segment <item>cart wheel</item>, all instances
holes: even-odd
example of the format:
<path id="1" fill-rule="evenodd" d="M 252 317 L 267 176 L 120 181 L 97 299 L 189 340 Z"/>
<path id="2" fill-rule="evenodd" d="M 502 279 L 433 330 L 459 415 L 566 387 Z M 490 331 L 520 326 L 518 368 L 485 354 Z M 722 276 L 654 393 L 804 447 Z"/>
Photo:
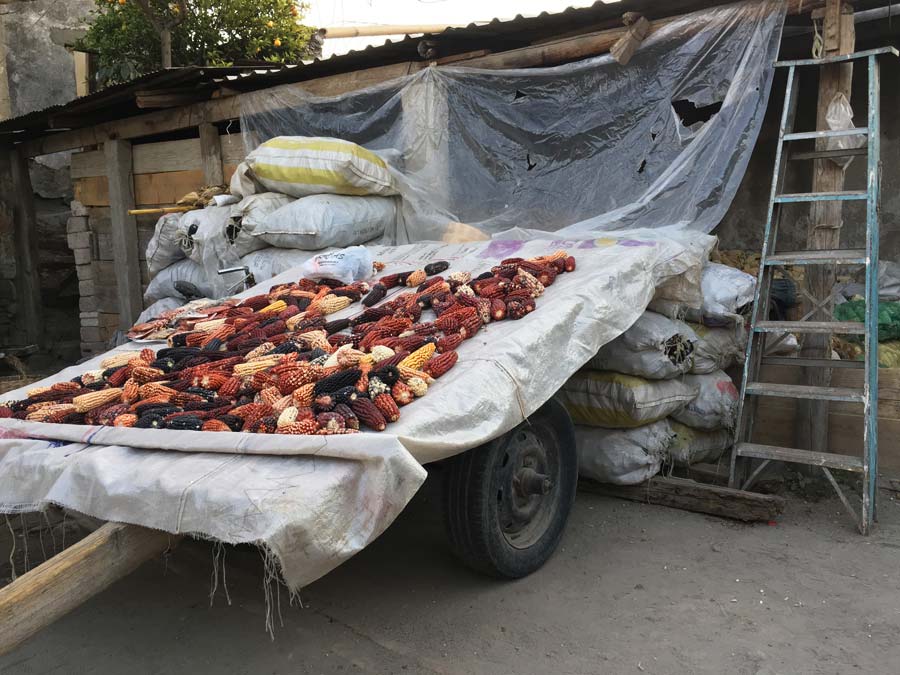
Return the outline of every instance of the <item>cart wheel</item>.
<path id="1" fill-rule="evenodd" d="M 549 559 L 560 541 L 576 493 L 577 477 L 577 457 L 572 422 L 564 407 L 552 398 L 526 421 L 499 438 L 448 460 L 444 480 L 444 514 L 445 524 L 454 553 L 468 566 L 489 575 L 504 578 L 520 578 L 537 570 Z"/>

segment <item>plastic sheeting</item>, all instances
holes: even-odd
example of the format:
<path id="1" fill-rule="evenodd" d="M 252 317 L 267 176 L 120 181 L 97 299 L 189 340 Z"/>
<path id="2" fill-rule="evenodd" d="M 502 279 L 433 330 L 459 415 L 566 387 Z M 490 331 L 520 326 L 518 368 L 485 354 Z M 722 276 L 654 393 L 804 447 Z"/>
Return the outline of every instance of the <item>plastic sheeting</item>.
<path id="1" fill-rule="evenodd" d="M 280 135 L 330 136 L 354 141 L 376 152 L 398 150 L 402 159 L 392 161 L 398 189 L 404 199 L 403 215 L 395 232 L 386 234 L 388 244 L 441 238 L 449 220 L 474 224 L 492 235 L 515 227 L 572 233 L 673 225 L 709 233 L 723 217 L 742 178 L 766 108 L 784 13 L 782 1 L 728 5 L 689 15 L 665 25 L 646 39 L 626 67 L 605 55 L 555 67 L 504 71 L 446 67 L 425 69 L 413 75 L 339 97 L 317 98 L 297 87 L 268 90 L 242 100 L 241 124 L 248 152 L 267 139 Z M 693 123 L 684 111 L 722 105 L 709 121 Z"/>
<path id="2" fill-rule="evenodd" d="M 510 430 L 539 408 L 604 344 L 619 335 L 638 318 L 659 284 L 675 275 L 697 275 L 714 242 L 714 237 L 694 234 L 666 237 L 648 230 L 582 240 L 497 240 L 467 244 L 422 244 L 399 247 L 372 247 L 373 257 L 387 263 L 387 272 L 418 267 L 431 260 L 449 259 L 452 270 L 482 271 L 511 255 L 530 257 L 565 247 L 578 259 L 578 271 L 560 276 L 538 301 L 538 310 L 522 320 L 490 324 L 459 348 L 460 359 L 451 374 L 432 385 L 427 395 L 405 407 L 401 419 L 385 432 L 347 436 L 315 437 L 192 432 L 44 424 L 0 419 L 0 501 L 0 512 L 36 510 L 51 502 L 101 518 L 229 541 L 258 543 L 277 556 L 285 582 L 293 589 L 311 582 L 371 542 L 399 513 L 426 476 L 422 464 L 463 452 Z M 42 386 L 99 366 L 101 356 L 30 386 Z M 299 276 L 294 268 L 241 295 L 252 295 Z M 3 400 L 24 397 L 22 390 L 4 395 Z"/>

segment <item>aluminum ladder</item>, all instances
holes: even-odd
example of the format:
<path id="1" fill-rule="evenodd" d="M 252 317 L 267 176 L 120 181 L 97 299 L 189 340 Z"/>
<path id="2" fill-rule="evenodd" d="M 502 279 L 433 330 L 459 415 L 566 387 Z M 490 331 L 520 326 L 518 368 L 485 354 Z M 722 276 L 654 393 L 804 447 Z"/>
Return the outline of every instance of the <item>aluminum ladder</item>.
<path id="1" fill-rule="evenodd" d="M 877 279 L 879 238 L 878 211 L 880 172 L 880 85 L 878 56 L 888 54 L 898 55 L 897 49 L 886 47 L 826 58 L 775 62 L 775 67 L 787 68 L 787 83 L 781 120 L 758 279 L 749 331 L 730 472 L 729 486 L 748 490 L 770 462 L 777 461 L 819 466 L 864 535 L 869 532 L 874 516 L 877 469 L 878 327 L 878 296 Z M 864 418 L 863 456 L 762 445 L 751 441 L 759 398 L 763 396 L 862 403 Z M 768 321 L 770 291 L 775 269 L 788 265 L 854 265 L 865 264 L 865 288 L 866 310 L 864 323 L 808 320 L 829 303 L 833 294 L 822 300 L 814 299 L 813 308 L 799 321 Z M 798 68 L 845 62 L 864 59 L 868 64 L 868 126 L 841 130 L 793 132 L 797 100 L 796 73 Z M 864 249 L 848 249 L 775 252 L 782 205 L 833 200 L 866 202 L 866 245 Z M 867 190 L 787 194 L 781 192 L 786 172 L 786 144 L 795 141 L 832 138 L 842 136 L 867 136 L 866 148 L 798 153 L 788 159 L 814 159 L 852 155 L 867 155 Z M 865 336 L 865 358 L 864 362 L 819 358 L 765 357 L 766 334 L 783 334 L 790 333 L 848 334 Z M 829 369 L 834 368 L 864 368 L 863 389 L 767 383 L 760 380 L 761 367 L 767 364 Z M 858 513 L 832 474 L 833 469 L 862 473 L 862 505 Z"/>

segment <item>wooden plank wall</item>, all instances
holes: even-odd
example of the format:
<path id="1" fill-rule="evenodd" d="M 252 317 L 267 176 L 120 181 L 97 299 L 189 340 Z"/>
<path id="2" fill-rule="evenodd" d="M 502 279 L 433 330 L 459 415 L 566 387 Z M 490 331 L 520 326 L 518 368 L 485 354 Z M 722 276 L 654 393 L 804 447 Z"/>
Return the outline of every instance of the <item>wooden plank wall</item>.
<path id="1" fill-rule="evenodd" d="M 205 185 L 199 138 L 143 144 L 134 144 L 133 149 L 133 163 L 135 202 L 137 206 L 142 207 L 173 204 L 185 194 Z M 71 173 L 74 186 L 75 199 L 87 206 L 109 206 L 109 194 L 104 153 L 101 149 L 72 154 Z M 246 154 L 240 134 L 220 135 L 226 183 Z"/>
<path id="2" fill-rule="evenodd" d="M 879 472 L 891 477 L 900 477 L 900 369 L 880 369 L 879 374 Z M 791 399 L 764 397 L 760 401 L 753 441 L 761 443 L 787 447 L 796 447 L 795 428 L 797 421 L 797 402 Z M 863 421 L 861 404 L 832 402 L 829 407 L 828 428 L 829 447 L 827 451 L 844 454 L 862 455 Z M 800 368 L 767 366 L 762 370 L 762 381 L 790 384 L 802 384 Z M 833 369 L 832 386 L 862 388 L 863 370 Z"/>

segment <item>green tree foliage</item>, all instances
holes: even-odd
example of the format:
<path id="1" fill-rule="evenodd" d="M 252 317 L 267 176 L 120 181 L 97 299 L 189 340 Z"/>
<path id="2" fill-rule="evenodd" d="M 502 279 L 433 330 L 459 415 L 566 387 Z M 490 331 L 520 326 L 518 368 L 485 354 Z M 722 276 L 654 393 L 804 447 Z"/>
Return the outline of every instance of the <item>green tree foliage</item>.
<path id="1" fill-rule="evenodd" d="M 150 0 L 148 4 L 154 13 L 155 24 L 135 0 L 95 0 L 96 7 L 92 12 L 87 33 L 73 46 L 77 49 L 95 53 L 98 59 L 97 78 L 102 86 L 125 81 L 160 68 L 162 63 L 158 25 L 179 22 L 171 28 L 172 66 L 205 65 L 228 65 L 247 60 L 296 63 L 308 56 L 308 45 L 315 30 L 299 22 L 309 6 L 289 0 L 189 0 L 179 3 Z M 182 19 L 179 4 L 183 5 L 187 11 Z"/>

